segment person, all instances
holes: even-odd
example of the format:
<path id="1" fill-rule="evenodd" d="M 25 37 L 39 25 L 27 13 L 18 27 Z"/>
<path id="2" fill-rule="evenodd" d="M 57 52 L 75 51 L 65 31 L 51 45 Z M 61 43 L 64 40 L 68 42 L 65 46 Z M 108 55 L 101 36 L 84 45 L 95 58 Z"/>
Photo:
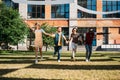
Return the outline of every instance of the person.
<path id="1" fill-rule="evenodd" d="M 35 26 L 36 28 L 34 32 L 35 34 L 35 38 L 34 42 L 35 48 L 35 63 L 38 63 L 38 49 L 40 53 L 41 61 L 43 59 L 42 52 L 43 42 L 42 37 L 42 33 L 46 35 L 50 35 L 47 33 L 42 29 L 41 28 L 40 24 L 39 23 L 35 23 Z"/>
<path id="2" fill-rule="evenodd" d="M 87 33 L 85 35 L 85 43 L 86 55 L 86 62 L 90 61 L 90 59 L 92 52 L 92 43 L 94 38 L 94 34 L 93 29 L 89 29 Z"/>
<path id="3" fill-rule="evenodd" d="M 61 50 L 62 52 L 63 39 L 67 42 L 65 43 L 68 43 L 66 38 L 62 32 L 62 28 L 61 27 L 57 27 L 57 32 L 54 34 L 48 36 L 50 36 L 54 38 L 54 57 L 57 53 L 58 51 L 57 61 L 60 62 Z"/>
<path id="4" fill-rule="evenodd" d="M 75 54 L 76 54 L 77 46 L 78 45 L 78 41 L 79 41 L 80 35 L 79 33 L 77 33 L 77 28 L 76 27 L 72 29 L 72 33 L 71 33 L 71 36 L 70 36 L 69 43 L 71 41 L 71 47 L 72 47 L 72 55 L 71 55 L 71 59 L 73 59 L 75 61 Z M 72 40 L 72 41 L 71 40 Z"/>
<path id="5" fill-rule="evenodd" d="M 26 25 L 29 26 L 31 30 L 35 33 L 34 46 L 35 44 L 35 63 L 38 63 L 38 49 L 40 53 L 41 61 L 43 59 L 42 52 L 43 42 L 42 37 L 42 33 L 46 35 L 51 35 L 47 33 L 42 29 L 41 28 L 40 24 L 37 22 L 34 24 L 29 22 L 25 19 L 23 19 L 24 23 L 28 24 Z"/>

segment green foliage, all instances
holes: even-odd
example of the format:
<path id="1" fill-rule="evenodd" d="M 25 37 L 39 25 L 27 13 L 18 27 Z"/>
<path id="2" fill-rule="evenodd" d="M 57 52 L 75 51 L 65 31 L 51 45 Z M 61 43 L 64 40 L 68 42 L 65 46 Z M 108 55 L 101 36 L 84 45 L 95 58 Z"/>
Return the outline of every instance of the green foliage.
<path id="1" fill-rule="evenodd" d="M 25 35 L 27 35 L 28 31 L 28 29 L 26 25 L 23 21 L 21 17 L 20 16 L 18 11 L 11 8 L 5 7 L 4 5 L 4 8 L 1 8 L 0 15 L 0 41 L 5 43 L 16 44 L 24 39 Z"/>
<path id="2" fill-rule="evenodd" d="M 41 25 L 41 28 L 46 32 L 51 34 L 56 32 L 56 28 L 51 26 L 46 23 L 45 23 Z M 43 42 L 45 46 L 49 46 L 47 45 L 53 46 L 54 45 L 54 41 L 53 38 L 45 35 L 43 35 Z"/>

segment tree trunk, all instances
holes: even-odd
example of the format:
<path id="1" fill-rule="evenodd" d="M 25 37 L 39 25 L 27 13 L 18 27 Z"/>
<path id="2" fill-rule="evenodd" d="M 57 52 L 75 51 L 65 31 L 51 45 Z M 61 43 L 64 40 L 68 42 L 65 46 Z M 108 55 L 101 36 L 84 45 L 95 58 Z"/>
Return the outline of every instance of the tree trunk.
<path id="1" fill-rule="evenodd" d="M 47 51 L 48 45 L 46 43 L 46 53 Z"/>

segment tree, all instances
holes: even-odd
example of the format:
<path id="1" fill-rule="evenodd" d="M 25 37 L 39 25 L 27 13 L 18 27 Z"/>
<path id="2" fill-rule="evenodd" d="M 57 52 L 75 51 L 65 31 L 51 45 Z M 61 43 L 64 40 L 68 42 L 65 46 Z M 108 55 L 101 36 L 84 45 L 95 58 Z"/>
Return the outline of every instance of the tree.
<path id="1" fill-rule="evenodd" d="M 54 45 L 54 41 L 52 37 L 49 37 L 45 35 L 43 35 L 43 43 L 45 47 L 46 45 L 46 52 L 49 44 L 49 46 L 52 46 Z M 43 23 L 41 26 L 42 29 L 44 29 L 44 31 L 51 34 L 56 32 L 56 28 L 51 26 L 46 23 Z"/>
<path id="2" fill-rule="evenodd" d="M 11 44 L 17 45 L 18 43 L 18 42 L 22 41 L 25 37 L 26 34 L 27 36 L 28 30 L 28 29 L 26 25 L 23 21 L 22 18 L 21 18 L 19 13 L 18 10 L 14 10 L 14 9 L 9 7 L 9 8 L 4 6 L 4 8 L 0 8 L 1 9 L 0 14 L 0 41 L 6 43 L 8 46 L 8 43 Z"/>

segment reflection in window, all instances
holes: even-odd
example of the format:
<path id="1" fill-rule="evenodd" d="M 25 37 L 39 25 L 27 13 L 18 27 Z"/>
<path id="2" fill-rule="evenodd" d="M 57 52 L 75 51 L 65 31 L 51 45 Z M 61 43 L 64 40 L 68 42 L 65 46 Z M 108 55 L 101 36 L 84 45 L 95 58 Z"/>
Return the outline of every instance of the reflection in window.
<path id="1" fill-rule="evenodd" d="M 45 6 L 43 5 L 28 5 L 28 18 L 45 18 Z"/>
<path id="2" fill-rule="evenodd" d="M 52 13 L 51 14 L 52 18 L 69 18 L 69 4 L 63 4 L 61 5 L 52 5 L 51 7 L 51 11 Z"/>
<path id="3" fill-rule="evenodd" d="M 12 5 L 12 1 L 10 0 L 2 0 L 5 4 L 7 7 L 11 7 Z"/>
<path id="4" fill-rule="evenodd" d="M 79 5 L 85 8 L 96 11 L 96 0 L 78 0 L 78 5 Z M 96 15 L 95 14 L 91 14 L 78 10 L 78 18 L 96 18 Z"/>
<path id="5" fill-rule="evenodd" d="M 103 1 L 103 10 L 104 12 L 115 11 L 120 10 L 120 1 Z M 116 13 L 112 14 L 109 14 L 103 15 L 103 18 L 120 18 L 120 13 Z"/>

